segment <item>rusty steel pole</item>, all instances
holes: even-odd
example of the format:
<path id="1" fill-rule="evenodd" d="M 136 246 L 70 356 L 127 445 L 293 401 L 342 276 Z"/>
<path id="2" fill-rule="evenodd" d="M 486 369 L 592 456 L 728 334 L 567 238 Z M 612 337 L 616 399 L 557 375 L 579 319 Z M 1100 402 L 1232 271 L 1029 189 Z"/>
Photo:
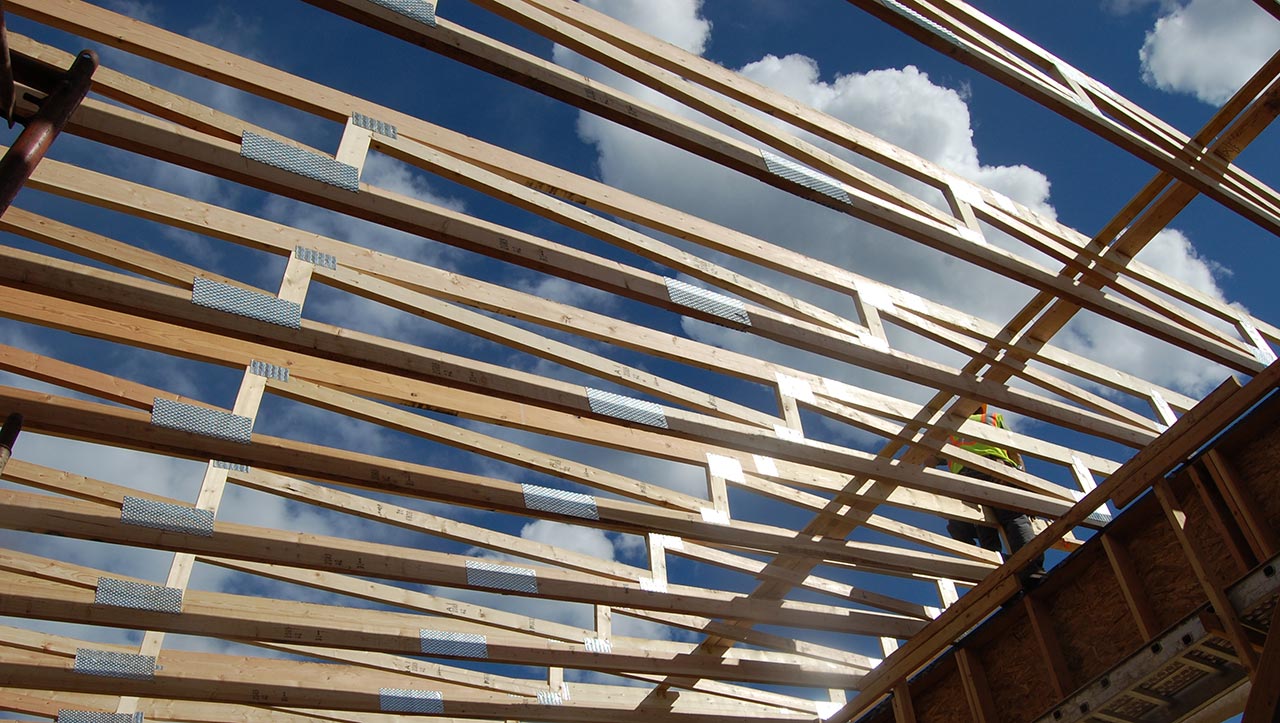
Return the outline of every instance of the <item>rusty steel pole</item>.
<path id="1" fill-rule="evenodd" d="M 93 74 L 98 66 L 98 57 L 93 51 L 85 50 L 80 53 L 70 68 L 53 88 L 10 148 L 0 160 L 0 215 L 8 208 L 50 146 L 90 90 Z"/>
<path id="2" fill-rule="evenodd" d="M 14 125 L 13 113 L 16 100 L 16 89 L 13 70 L 7 38 L 7 32 L 4 20 L 4 2 L 0 0 L 0 112 L 7 121 L 10 128 Z"/>
<path id="3" fill-rule="evenodd" d="M 12 450 L 22 426 L 23 418 L 20 413 L 11 413 L 0 429 L 0 473 L 2 473 L 11 455 Z"/>

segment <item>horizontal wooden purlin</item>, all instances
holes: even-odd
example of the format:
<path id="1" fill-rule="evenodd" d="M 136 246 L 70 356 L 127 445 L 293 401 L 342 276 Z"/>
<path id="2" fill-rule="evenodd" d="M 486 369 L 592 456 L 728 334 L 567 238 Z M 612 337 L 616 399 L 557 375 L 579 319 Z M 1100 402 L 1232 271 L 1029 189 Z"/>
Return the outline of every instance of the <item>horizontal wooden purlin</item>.
<path id="1" fill-rule="evenodd" d="M 97 694 L 131 695 L 211 702 L 344 710 L 377 713 L 384 712 L 382 690 L 434 690 L 442 694 L 438 713 L 462 718 L 533 719 L 573 722 L 645 721 L 656 720 L 678 723 L 715 723 L 738 719 L 764 723 L 816 720 L 813 715 L 798 714 L 686 692 L 667 694 L 672 699 L 646 705 L 644 689 L 611 701 L 564 699 L 553 709 L 533 699 L 482 693 L 400 674 L 368 670 L 361 667 L 287 661 L 237 656 L 165 651 L 158 656 L 154 675 L 149 681 L 88 675 L 75 671 L 67 657 L 0 646 L 0 678 L 10 687 Z M 410 711 L 390 709 L 408 715 Z"/>
<path id="2" fill-rule="evenodd" d="M 600 520 L 547 513 L 535 514 L 527 506 L 523 485 L 260 435 L 249 445 L 153 426 L 144 413 L 0 387 L 0 403 L 23 410 L 26 426 L 36 431 L 199 459 L 214 459 L 251 465 L 301 477 L 458 504 L 483 507 L 642 534 L 657 531 L 716 544 L 736 545 L 748 548 L 811 554 L 819 558 L 849 562 L 871 570 L 904 575 L 926 574 L 975 581 L 992 569 L 990 563 L 963 560 L 871 543 L 857 543 L 834 539 L 801 539 L 781 528 L 735 521 L 725 525 L 706 522 L 700 514 L 669 512 L 596 497 Z"/>
<path id="3" fill-rule="evenodd" d="M 582 177 L 572 177 L 559 170 L 474 140 L 467 144 L 446 144 L 451 154 L 551 194 L 564 197 L 701 244 L 726 253 L 742 255 L 744 249 L 753 249 L 751 260 L 783 272 L 809 274 L 804 278 L 845 293 L 858 293 L 869 286 L 894 302 L 881 312 L 908 328 L 916 328 L 919 313 L 958 333 L 984 339 L 994 336 L 998 328 L 982 319 L 947 308 L 858 275 L 693 217 L 668 209 Z M 152 219 L 249 245 L 280 243 L 287 254 L 291 249 L 287 239 L 275 239 L 281 229 L 276 224 L 256 238 L 244 237 L 242 231 L 220 232 L 220 219 L 230 215 L 240 227 L 268 222 L 221 209 L 184 198 L 180 204 L 155 206 L 145 199 L 166 194 L 114 178 L 110 184 L 90 183 L 90 195 L 79 194 L 80 199 L 135 213 L 144 212 Z M 1144 397 L 1156 390 L 1177 408 L 1189 409 L 1193 402 L 1172 391 L 1103 366 L 1081 356 L 1050 347 L 1015 354 L 1041 359 L 1051 365 L 1113 388 Z M 27 52 L 60 53 L 17 36 L 11 40 Z M 231 137 L 236 137 L 244 123 L 224 118 L 220 127 Z M 165 111 L 188 102 L 175 95 L 153 111 L 165 117 Z M 516 169 L 556 179 L 553 185 L 514 174 Z M 580 194 L 587 192 L 561 193 L 555 187 L 567 185 L 591 188 L 590 198 Z M 494 165 L 466 151 L 482 147 L 489 156 L 504 159 Z M 106 69 L 96 74 L 95 83 L 113 83 L 117 75 Z M 625 201 L 648 211 L 636 213 L 613 205 Z M 53 161 L 44 162 L 31 185 L 37 185 Z M 700 278 L 698 265 L 681 269 Z M 655 221 L 671 217 L 670 225 L 654 226 Z M 425 125 L 407 117 L 399 119 L 412 125 Z M 93 172 L 75 169 L 81 176 L 96 176 Z M 191 214 L 191 221 L 183 221 L 176 214 Z M 436 128 L 451 139 L 456 134 Z M 125 97 L 138 102 L 137 96 L 125 93 Z M 793 313 L 793 308 L 778 308 L 785 313 Z M 135 83 L 120 76 L 119 83 Z M 393 113 L 388 109 L 378 109 L 379 114 Z M 363 256 L 378 255 L 361 249 Z M 220 115 L 206 109 L 206 115 Z M 65 193 L 66 189 L 45 189 Z"/>
<path id="4" fill-rule="evenodd" d="M 921 627 L 921 622 L 902 617 L 805 603 L 758 601 L 727 593 L 671 584 L 665 593 L 548 567 L 521 566 L 523 587 L 493 588 L 478 582 L 469 571 L 484 560 L 328 536 L 285 532 L 229 523 L 216 523 L 213 536 L 159 530 L 122 523 L 115 507 L 25 493 L 0 491 L 0 527 L 128 545 L 351 573 L 366 576 L 577 602 L 589 602 L 716 617 L 745 618 L 768 624 L 866 634 L 906 637 Z"/>
<path id="5" fill-rule="evenodd" d="M 534 666 L 547 665 L 614 672 L 665 673 L 778 685 L 856 688 L 859 676 L 816 663 L 790 664 L 761 661 L 725 661 L 717 657 L 637 652 L 590 652 L 581 644 L 543 642 L 486 633 L 477 653 L 423 652 L 419 629 L 451 633 L 458 626 L 422 616 L 187 590 L 179 614 L 96 605 L 94 591 L 9 573 L 0 573 L 6 594 L 0 598 L 0 614 L 26 618 L 216 637 L 232 640 L 289 643 L 304 641 L 313 646 L 463 659 Z"/>

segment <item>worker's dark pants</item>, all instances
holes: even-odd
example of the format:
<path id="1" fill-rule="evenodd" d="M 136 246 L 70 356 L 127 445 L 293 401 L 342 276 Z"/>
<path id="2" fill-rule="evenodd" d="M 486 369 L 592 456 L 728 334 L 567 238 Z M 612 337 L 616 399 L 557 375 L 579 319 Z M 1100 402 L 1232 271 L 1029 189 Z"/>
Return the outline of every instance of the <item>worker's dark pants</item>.
<path id="1" fill-rule="evenodd" d="M 998 531 L 990 526 L 964 521 L 950 520 L 947 525 L 948 532 L 953 539 L 971 544 L 975 542 L 984 549 L 1001 552 L 1002 546 Z M 1028 516 L 1022 513 L 991 507 L 997 521 L 1004 530 L 1010 546 L 1010 555 L 1014 554 L 1033 539 L 1035 535 Z M 1025 582 L 1031 575 L 1043 573 L 1043 555 L 1039 555 L 1019 575 Z M 965 467 L 958 471 L 961 475 L 992 482 L 1001 482 L 991 475 Z"/>

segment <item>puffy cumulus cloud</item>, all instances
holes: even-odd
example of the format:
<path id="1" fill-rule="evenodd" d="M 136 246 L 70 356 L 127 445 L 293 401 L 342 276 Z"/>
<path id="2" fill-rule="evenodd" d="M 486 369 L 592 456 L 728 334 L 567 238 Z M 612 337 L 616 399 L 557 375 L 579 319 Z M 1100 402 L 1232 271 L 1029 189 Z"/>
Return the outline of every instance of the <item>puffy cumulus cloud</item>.
<path id="1" fill-rule="evenodd" d="M 1163 342 L 1148 340 L 1136 343 L 1132 331 L 1114 322 L 1089 313 L 1082 313 L 1077 316 L 1059 338 L 1059 342 L 1068 348 L 1089 358 L 1115 368 L 1140 374 L 1153 382 L 1194 395 L 1206 393 L 1229 375 L 1230 371 L 1218 365 L 1198 359 L 1190 360 L 1186 354 Z M 1219 266 L 1199 255 L 1186 234 L 1176 230 L 1165 230 L 1158 234 L 1137 256 L 1137 260 L 1222 302 L 1226 300 L 1218 284 Z"/>
<path id="2" fill-rule="evenodd" d="M 583 4 L 595 10 L 603 12 L 647 33 L 694 53 L 701 54 L 709 37 L 711 26 L 709 22 L 697 14 L 702 4 L 702 0 L 583 0 Z"/>
<path id="3" fill-rule="evenodd" d="M 583 140 L 596 146 L 601 177 L 608 183 L 882 281 L 1001 324 L 1034 295 L 1030 289 L 837 212 L 825 209 L 609 122 L 583 114 L 578 123 Z M 792 54 L 786 57 L 766 56 L 740 69 L 745 76 L 907 149 L 962 176 L 989 187 L 1052 218 L 1049 178 L 1025 165 L 985 165 L 974 142 L 968 99 L 963 92 L 938 85 L 916 67 L 852 73 L 825 80 L 815 60 Z M 781 348 L 747 335 L 689 321 L 685 330 L 695 338 L 839 379 L 917 398 L 922 390 L 831 361 Z M 1128 343 L 1143 348 L 1130 370 L 1141 375 L 1190 380 L 1195 387 L 1211 366 L 1188 355 L 1169 355 L 1165 344 L 1144 341 L 1121 329 Z M 783 290 L 852 317 L 849 299 L 701 249 L 698 253 L 757 277 Z M 1185 269 L 1190 281 L 1209 293 L 1218 293 L 1208 266 L 1185 244 L 1156 244 L 1143 258 L 1153 266 Z M 682 115 L 694 115 L 630 81 L 623 81 L 574 55 L 560 52 L 556 60 Z M 937 192 L 839 149 L 829 150 L 931 203 L 942 204 Z M 923 339 L 902 332 L 890 338 L 897 349 L 958 365 L 959 357 Z M 1058 268 L 1011 239 L 991 230 L 987 238 L 1051 269 Z M 611 14 L 626 3 L 596 0 L 595 7 Z M 1077 325 L 1077 340 L 1102 343 L 1087 336 L 1096 327 Z M 697 2 L 683 0 L 684 11 L 697 11 Z M 709 25 L 691 24 L 689 30 L 710 32 Z"/>
<path id="4" fill-rule="evenodd" d="M 1192 0 L 1165 6 L 1164 13 L 1147 34 L 1140 56 L 1144 81 L 1163 90 L 1191 94 L 1205 102 L 1217 105 L 1226 101 L 1280 46 L 1280 25 L 1252 0 Z"/>
<path id="5" fill-rule="evenodd" d="M 606 560 L 613 560 L 615 556 L 615 547 L 613 542 L 602 530 L 547 520 L 537 520 L 524 526 L 520 534 L 521 538 L 559 547 Z"/>

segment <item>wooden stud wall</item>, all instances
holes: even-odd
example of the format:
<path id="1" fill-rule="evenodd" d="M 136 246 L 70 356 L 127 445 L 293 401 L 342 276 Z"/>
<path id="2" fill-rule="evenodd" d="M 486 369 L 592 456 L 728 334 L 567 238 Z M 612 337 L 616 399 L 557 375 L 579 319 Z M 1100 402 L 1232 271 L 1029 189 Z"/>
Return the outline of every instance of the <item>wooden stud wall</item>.
<path id="1" fill-rule="evenodd" d="M 20 443 L 2 476 L 0 528 L 172 553 L 171 563 L 142 582 L 184 591 L 181 613 L 125 609 L 95 602 L 102 578 L 121 576 L 49 555 L 0 549 L 0 615 L 137 631 L 142 644 L 114 647 L 21 627 L 0 627 L 0 708 L 49 719 L 66 709 L 142 715 L 155 720 L 383 721 L 407 703 L 384 691 L 413 691 L 420 713 L 444 720 L 651 721 L 849 721 L 884 699 L 895 722 L 1023 720 L 1010 713 L 1065 696 L 1190 611 L 1280 549 L 1278 498 L 1252 483 L 1276 474 L 1275 446 L 1222 447 L 1140 504 L 1140 513 L 1083 549 L 1071 530 L 1099 527 L 1091 512 L 1129 501 L 1276 383 L 1279 330 L 1131 259 L 1198 192 L 1272 231 L 1280 229 L 1280 196 L 1230 163 L 1275 115 L 1280 60 L 1267 64 L 1194 139 L 1184 135 L 959 1 L 900 2 L 954 33 L 956 42 L 921 37 L 1154 164 L 1158 175 L 1095 236 L 1079 232 L 864 132 L 567 0 L 472 0 L 741 133 L 741 137 L 663 110 L 449 21 L 446 5 L 430 27 L 371 0 L 309 0 L 311 4 L 626 125 L 740 173 L 1022 284 L 1037 294 L 1014 317 L 996 323 L 327 86 L 77 0 L 7 0 L 5 11 L 292 108 L 342 134 L 338 147 L 317 149 L 104 66 L 67 133 L 418 236 L 646 306 L 653 318 L 691 317 L 930 389 L 923 404 L 670 333 L 671 325 L 613 316 L 48 158 L 27 184 L 91 215 L 104 210 L 286 261 L 279 285 L 265 290 L 95 231 L 76 214 L 53 218 L 16 205 L 0 217 L 0 230 L 59 252 L 0 246 L 0 316 L 110 344 L 179 358 L 212 374 L 238 373 L 235 397 L 196 400 L 147 375 L 124 379 L 32 349 L 0 345 L 0 370 L 59 388 L 0 387 L 0 412 L 21 411 L 28 431 L 204 464 L 195 499 L 178 499 L 24 460 Z M 363 182 L 355 193 L 243 157 L 246 132 L 361 169 L 375 151 L 639 257 L 629 264 Z M 192 304 L 193 287 L 209 281 L 304 308 L 317 292 L 407 314 L 592 379 L 590 386 L 504 364 L 309 319 L 292 328 Z M 254 432 L 248 444 L 157 426 L 151 413 L 163 400 L 250 418 L 284 407 L 327 412 L 519 474 L 478 473 Z M 1083 311 L 1255 379 L 1241 391 L 1227 383 L 1203 402 L 1055 346 L 1053 336 Z M 983 504 L 1057 520 L 1033 545 L 1076 551 L 1044 592 L 915 679 L 912 675 L 1019 589 L 1013 569 L 1037 551 L 1027 549 L 1012 561 L 925 528 L 940 518 L 984 522 Z M 513 521 L 546 520 L 644 539 L 649 560 L 634 565 L 520 537 Z M 228 522 L 226 492 L 268 493 L 371 539 Z M 702 495 L 549 451 L 550 441 L 582 444 L 704 474 Z M 1100 454 L 965 419 L 975 400 L 1015 412 L 1124 453 Z M 854 300 L 850 319 L 714 261 L 722 253 Z M 120 519 L 128 498 L 209 512 L 212 532 L 145 528 Z M 784 128 L 776 119 L 942 192 L 945 208 L 897 188 Z M 155 658 L 143 680 L 84 675 L 74 660 L 83 647 Z M 772 405 L 751 406 L 679 379 L 673 365 L 766 390 Z M 677 302 L 668 288 L 679 273 L 737 306 L 734 320 Z M 1024 472 L 966 453 L 948 442 L 955 432 L 1015 450 L 1034 463 Z M 1255 652 L 1241 623 L 1226 615 L 1220 625 L 1246 667 L 1274 677 L 1275 649 Z M 249 595 L 191 589 L 193 572 L 229 570 L 273 592 Z M 785 156 L 827 179 L 847 201 L 773 173 L 763 153 Z M 804 423 L 816 417 L 878 438 L 874 452 L 828 441 Z M 963 364 L 941 363 L 894 346 L 899 334 L 919 335 L 963 355 Z M 10 33 L 12 51 L 63 68 L 72 52 Z M 238 654 L 174 651 L 169 633 L 232 641 Z M 959 459 L 1000 479 L 989 483 L 920 465 L 935 454 Z M 590 625 L 506 609 L 518 597 L 540 611 L 590 605 Z M 600 406 L 598 388 L 621 390 L 649 416 L 634 420 Z M 765 499 L 780 512 L 764 521 L 739 514 L 743 498 Z M 853 3 L 918 36 L 922 31 L 875 1 Z M 469 643 L 424 655 L 424 630 Z M 356 125 L 353 113 L 397 126 L 395 138 Z M 1011 236 L 1017 252 L 987 243 L 987 227 Z M 709 585 L 724 570 L 737 574 L 738 587 Z M 618 634 L 623 626 L 686 636 Z"/>

